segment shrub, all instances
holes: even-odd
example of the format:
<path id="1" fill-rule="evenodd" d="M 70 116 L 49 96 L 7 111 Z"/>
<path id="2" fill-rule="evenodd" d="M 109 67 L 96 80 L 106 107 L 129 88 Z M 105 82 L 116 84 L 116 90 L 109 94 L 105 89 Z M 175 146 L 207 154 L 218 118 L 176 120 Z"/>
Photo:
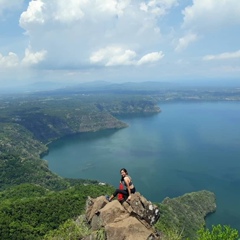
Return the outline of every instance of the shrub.
<path id="1" fill-rule="evenodd" d="M 231 226 L 223 225 L 219 225 L 221 224 L 214 226 L 212 226 L 212 230 L 206 229 L 203 226 L 198 232 L 198 240 L 238 240 L 239 238 L 239 234 L 237 230 L 230 227 Z"/>
<path id="2" fill-rule="evenodd" d="M 44 240 L 71 240 L 80 239 L 90 234 L 91 232 L 89 228 L 82 218 L 78 221 L 71 220 L 69 219 L 57 229 L 55 230 L 50 231 L 49 233 L 44 236 Z"/>

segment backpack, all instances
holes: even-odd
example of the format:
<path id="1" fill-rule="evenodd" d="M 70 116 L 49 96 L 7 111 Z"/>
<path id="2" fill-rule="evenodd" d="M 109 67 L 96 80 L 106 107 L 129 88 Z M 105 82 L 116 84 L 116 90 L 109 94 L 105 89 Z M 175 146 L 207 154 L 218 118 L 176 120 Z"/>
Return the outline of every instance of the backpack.
<path id="1" fill-rule="evenodd" d="M 122 193 L 118 193 L 118 199 L 121 203 L 124 199 L 124 195 Z M 123 190 L 124 188 L 124 186 L 122 182 L 121 182 L 119 186 L 119 189 Z"/>

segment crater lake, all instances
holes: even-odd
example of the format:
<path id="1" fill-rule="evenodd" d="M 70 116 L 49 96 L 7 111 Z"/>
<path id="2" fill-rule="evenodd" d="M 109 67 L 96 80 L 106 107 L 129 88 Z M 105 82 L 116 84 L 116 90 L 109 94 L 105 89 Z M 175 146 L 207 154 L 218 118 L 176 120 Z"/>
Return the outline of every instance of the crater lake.
<path id="1" fill-rule="evenodd" d="M 43 158 L 48 161 L 50 170 L 63 177 L 90 179 L 106 182 L 118 188 L 120 178 L 119 170 L 123 167 L 127 169 L 138 191 L 148 199 L 154 202 L 160 202 L 166 197 L 173 198 L 191 192 L 205 189 L 216 193 L 217 211 L 206 219 L 208 226 L 219 223 L 229 225 L 240 230 L 240 190 L 240 102 L 214 102 L 174 103 L 160 103 L 161 113 L 149 116 L 141 115 L 125 115 L 118 118 L 127 123 L 129 127 L 118 130 L 107 130 L 90 133 L 84 133 L 59 139 L 49 145 L 49 153 Z"/>

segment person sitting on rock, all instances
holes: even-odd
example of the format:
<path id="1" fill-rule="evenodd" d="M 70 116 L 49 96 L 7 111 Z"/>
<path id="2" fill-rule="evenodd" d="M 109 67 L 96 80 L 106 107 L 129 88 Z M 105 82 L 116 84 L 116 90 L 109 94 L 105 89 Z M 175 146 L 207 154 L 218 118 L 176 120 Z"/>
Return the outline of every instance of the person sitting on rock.
<path id="1" fill-rule="evenodd" d="M 120 171 L 120 173 L 122 177 L 120 183 L 123 182 L 126 188 L 124 189 L 116 189 L 114 193 L 109 197 L 110 196 L 106 196 L 106 198 L 109 202 L 116 197 L 119 193 L 124 195 L 124 199 L 127 201 L 130 201 L 131 199 L 131 193 L 135 193 L 136 191 L 135 186 L 133 185 L 131 177 L 128 174 L 127 170 L 124 168 L 123 167 Z"/>

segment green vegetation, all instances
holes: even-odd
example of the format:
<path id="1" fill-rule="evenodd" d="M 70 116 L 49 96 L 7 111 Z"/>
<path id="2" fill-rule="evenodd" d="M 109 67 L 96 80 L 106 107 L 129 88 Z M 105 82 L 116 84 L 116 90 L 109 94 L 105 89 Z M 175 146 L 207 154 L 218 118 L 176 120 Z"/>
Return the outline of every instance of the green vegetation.
<path id="1" fill-rule="evenodd" d="M 64 223 L 57 229 L 50 231 L 44 236 L 44 240 L 61 240 L 59 239 L 66 240 L 74 240 L 81 239 L 84 237 L 89 236 L 93 237 L 89 239 L 104 240 L 106 239 L 106 235 L 105 230 L 104 228 L 94 231 L 90 229 L 88 223 L 87 225 L 85 217 L 86 216 L 82 215 L 75 220 L 70 219 L 68 220 Z"/>
<path id="2" fill-rule="evenodd" d="M 198 240 L 239 240 L 239 234 L 237 230 L 225 225 L 215 225 L 217 226 L 212 226 L 212 229 L 210 230 L 203 227 L 198 231 Z"/>
<path id="3" fill-rule="evenodd" d="M 216 208 L 215 201 L 215 197 L 213 193 L 206 191 L 200 191 L 187 194 L 173 199 L 167 198 L 161 203 L 156 205 L 159 206 L 161 214 L 159 221 L 155 224 L 155 228 L 161 232 L 163 236 L 162 239 L 165 240 L 239 240 L 239 235 L 237 230 L 233 229 L 229 226 L 221 226 L 223 225 L 212 226 L 212 231 L 204 227 L 205 223 L 204 219 L 209 212 L 214 212 Z"/>
<path id="4" fill-rule="evenodd" d="M 0 193 L 0 224 L 1 228 L 0 235 L 0 239 L 39 239 L 52 240 L 67 239 L 71 240 L 80 239 L 85 236 L 91 235 L 97 237 L 94 239 L 105 239 L 105 231 L 102 229 L 98 231 L 91 231 L 84 218 L 85 207 L 87 196 L 90 196 L 94 198 L 105 194 L 109 194 L 113 191 L 113 187 L 106 185 L 104 186 L 96 184 L 79 184 L 62 191 L 51 191 L 41 186 L 30 184 L 22 184 L 5 190 Z M 174 209 L 170 209 L 173 205 L 166 211 L 162 213 L 161 218 L 155 226 L 162 234 L 162 240 L 181 240 L 185 239 L 192 240 L 238 240 L 239 236 L 238 231 L 227 226 L 218 225 L 213 227 L 211 231 L 207 229 L 199 227 L 193 235 L 188 235 L 188 228 L 192 228 L 186 220 L 184 221 L 185 227 L 181 229 L 173 225 L 177 222 L 176 215 L 180 213 L 175 212 L 179 205 Z M 185 218 L 191 218 L 194 211 L 188 212 Z M 184 199 L 178 198 L 180 201 Z M 167 221 L 171 222 L 169 225 Z"/>
<path id="5" fill-rule="evenodd" d="M 174 235 L 177 237 L 181 237 L 185 238 L 188 237 L 191 239 L 196 239 L 196 233 L 199 228 L 205 223 L 204 219 L 209 212 L 214 212 L 216 208 L 215 196 L 212 192 L 206 191 L 200 191 L 187 194 L 173 199 L 167 198 L 160 204 L 156 204 L 159 206 L 161 214 L 160 219 L 155 226 L 158 230 L 162 231 L 168 236 Z"/>
<path id="6" fill-rule="evenodd" d="M 62 136 L 85 132 L 96 131 L 106 129 L 118 129 L 128 126 L 112 115 L 112 113 L 123 113 L 158 112 L 159 108 L 151 98 L 146 96 L 130 96 L 124 95 L 114 96 L 110 94 L 71 94 L 61 95 L 54 93 L 50 96 L 46 94 L 30 95 L 0 99 L 0 190 L 16 185 L 24 183 L 29 183 L 38 184 L 49 189 L 62 190 L 76 183 L 90 182 L 85 180 L 76 180 L 64 179 L 51 172 L 48 168 L 47 162 L 40 159 L 48 150 L 46 144 Z"/>
<path id="7" fill-rule="evenodd" d="M 4 99 L 0 99 L 0 191 L 0 199 L 1 203 L 0 208 L 0 224 L 1 228 L 0 239 L 41 239 L 48 232 L 57 228 L 67 220 L 75 218 L 80 215 L 84 208 L 87 196 L 96 197 L 103 194 L 109 194 L 114 190 L 108 186 L 99 186 L 97 181 L 92 180 L 72 179 L 64 179 L 51 172 L 48 168 L 47 162 L 41 159 L 40 156 L 47 152 L 48 148 L 45 144 L 53 140 L 66 135 L 104 129 L 116 129 L 128 126 L 116 118 L 112 114 L 124 113 L 155 112 L 160 110 L 148 97 L 136 96 L 121 96 L 115 97 L 108 95 L 96 95 L 89 97 L 89 95 L 81 94 L 62 96 L 58 95 L 54 96 L 48 96 L 46 94 L 35 96 L 30 95 L 16 98 L 12 97 Z M 100 238 L 105 234 L 101 231 L 94 234 Z"/>
<path id="8" fill-rule="evenodd" d="M 198 240 L 239 240 L 240 238 L 239 234 L 237 230 L 230 227 L 231 226 L 221 225 L 220 224 L 215 226 L 213 225 L 211 230 L 208 230 L 210 229 L 204 227 L 204 226 L 197 231 L 197 235 L 193 238 L 187 238 L 182 236 L 182 232 L 178 232 L 178 230 L 173 228 L 174 229 L 162 229 L 162 235 L 161 239 L 164 240 L 184 240 L 182 239 L 191 240 L 195 239 Z"/>
<path id="9" fill-rule="evenodd" d="M 19 155 L 5 154 L 0 154 L 0 189 L 4 189 L 8 187 L 24 183 L 31 183 L 38 184 L 50 189 L 54 189 L 58 190 L 66 188 L 71 185 L 68 182 L 59 176 L 54 174 L 49 170 L 46 162 L 38 158 L 27 159 L 23 159 Z"/>
<path id="10" fill-rule="evenodd" d="M 37 185 L 30 184 L 26 183 L 27 184 L 23 184 L 8 188 L 0 193 L 0 201 L 3 202 L 12 202 L 16 201 L 20 199 L 32 198 L 37 197 L 42 197 L 46 195 L 50 192 L 49 190 L 41 186 Z"/>
<path id="11" fill-rule="evenodd" d="M 202 90 L 177 90 L 161 89 L 155 83 L 152 88 L 147 88 L 144 84 L 136 88 L 135 83 L 121 87 L 112 85 L 101 91 L 86 88 L 63 91 L 33 94 L 0 98 L 0 208 L 0 239 L 25 239 L 78 239 L 89 234 L 88 225 L 78 217 L 83 213 L 87 196 L 96 197 L 100 195 L 111 194 L 113 190 L 111 186 L 100 186 L 97 181 L 78 179 L 64 179 L 51 172 L 48 168 L 47 162 L 39 158 L 49 151 L 46 144 L 62 136 L 85 132 L 96 131 L 106 129 L 118 129 L 128 126 L 116 117 L 122 114 L 141 114 L 158 113 L 161 109 L 156 105 L 160 101 L 199 101 L 240 100 L 239 89 L 210 91 Z M 210 209 L 202 209 L 198 208 L 202 199 L 200 195 L 196 199 L 193 195 L 176 200 L 165 199 L 159 206 L 162 213 L 160 220 L 155 227 L 163 232 L 165 240 L 179 240 L 189 236 L 191 240 L 197 236 L 197 231 L 203 223 L 203 213 Z M 218 239 L 238 239 L 238 234 L 236 230 L 223 226 L 215 226 L 212 231 L 201 229 L 198 233 L 199 240 Z M 90 233 L 100 239 L 105 239 L 105 232 L 102 230 Z"/>
<path id="12" fill-rule="evenodd" d="M 39 155 L 47 151 L 47 147 L 45 145 L 38 141 L 34 138 L 32 133 L 22 126 L 18 124 L 14 123 L 1 123 L 0 121 L 0 152 L 8 154 L 9 153 L 21 156 L 21 159 L 24 160 L 30 158 L 39 158 Z"/>
<path id="13" fill-rule="evenodd" d="M 170 229 L 171 228 L 166 228 L 164 225 L 160 224 L 158 224 L 157 228 L 162 232 L 162 236 L 161 240 L 182 240 L 183 238 L 183 231 L 179 232 L 179 230 L 177 228 L 173 227 Z"/>
<path id="14" fill-rule="evenodd" d="M 24 98 L 14 99 L 16 98 L 10 99 L 4 101 L 0 101 L 0 122 L 5 123 L 14 123 L 21 126 L 30 131 L 35 139 L 45 143 L 49 142 L 63 136 L 83 132 L 96 131 L 104 129 L 118 129 L 128 126 L 113 116 L 113 114 L 132 113 L 148 113 L 159 112 L 159 108 L 156 104 L 157 102 L 152 97 L 146 96 L 139 96 L 119 95 L 115 96 L 110 94 L 97 94 L 93 95 L 87 94 L 75 94 L 73 95 L 62 95 L 51 96 L 41 95 L 33 96 L 29 95 Z M 13 130 L 7 129 L 12 133 L 13 133 Z"/>
<path id="15" fill-rule="evenodd" d="M 46 240 L 61 240 L 59 239 L 68 240 L 73 240 L 80 239 L 91 234 L 92 233 L 88 226 L 84 220 L 82 216 L 75 221 L 71 219 L 68 220 L 57 229 L 49 232 L 45 235 L 43 239 Z"/>
<path id="16" fill-rule="evenodd" d="M 42 239 L 46 233 L 57 228 L 68 220 L 71 219 L 76 218 L 84 212 L 87 196 L 96 197 L 105 194 L 110 194 L 114 189 L 110 186 L 103 186 L 90 184 L 88 185 L 78 185 L 59 192 L 50 191 L 42 187 L 29 184 L 24 184 L 1 192 L 0 197 L 1 204 L 0 207 L 0 224 L 1 228 L 0 235 L 0 239 Z"/>

